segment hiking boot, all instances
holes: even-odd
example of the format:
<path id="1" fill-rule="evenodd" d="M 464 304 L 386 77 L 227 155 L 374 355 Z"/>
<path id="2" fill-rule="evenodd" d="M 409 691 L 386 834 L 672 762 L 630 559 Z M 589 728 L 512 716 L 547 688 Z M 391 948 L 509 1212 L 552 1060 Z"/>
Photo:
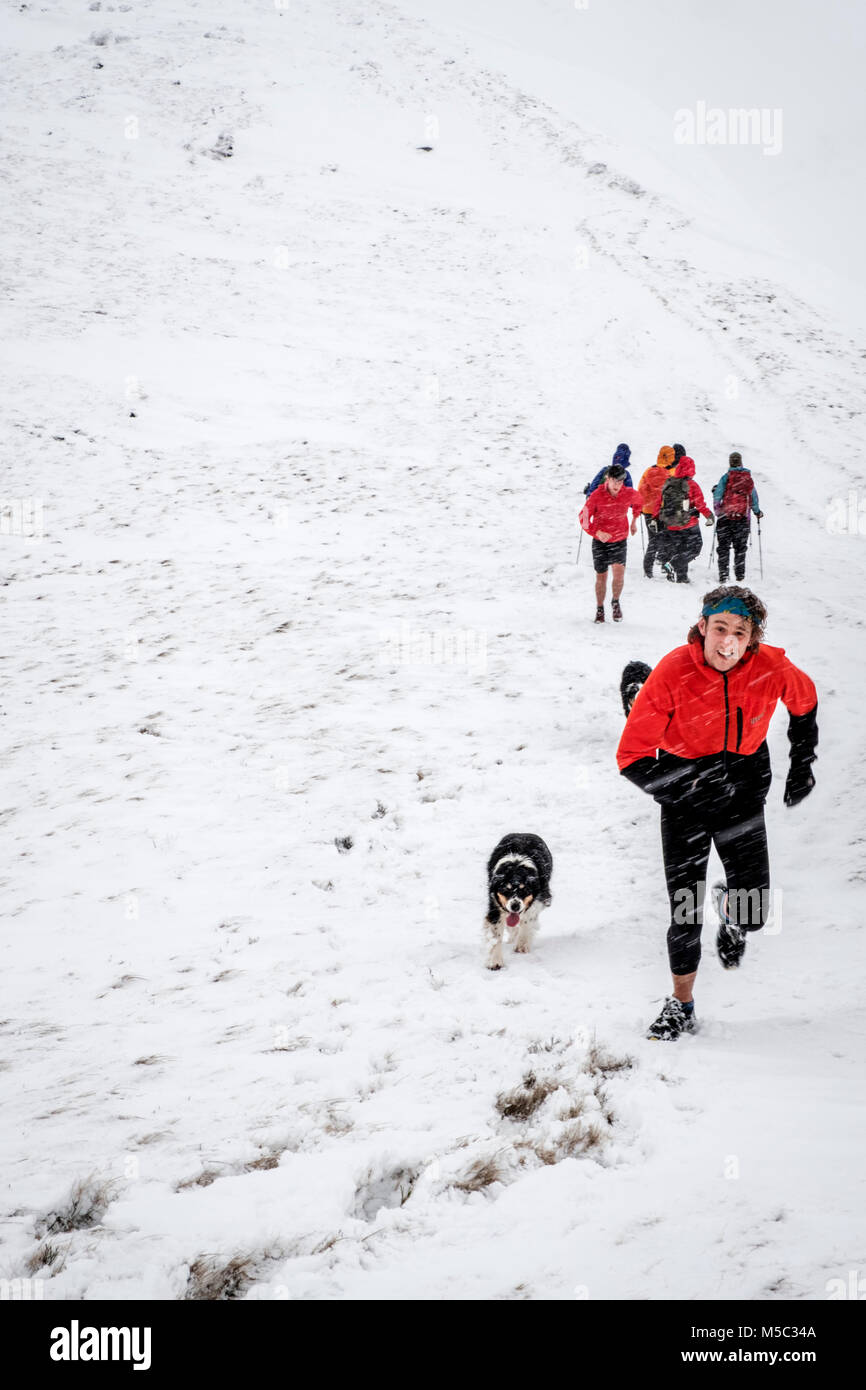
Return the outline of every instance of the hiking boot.
<path id="1" fill-rule="evenodd" d="M 676 582 L 676 574 L 672 565 L 669 561 L 664 561 L 661 565 L 662 570 L 666 578 L 670 582 Z"/>
<path id="2" fill-rule="evenodd" d="M 598 605 L 596 610 L 595 623 L 603 623 L 605 620 L 604 605 Z"/>
<path id="3" fill-rule="evenodd" d="M 649 1040 L 659 1040 L 676 1041 L 682 1033 L 695 1033 L 697 1026 L 694 1010 L 687 1012 L 680 1001 L 673 997 L 667 997 L 658 1017 L 649 1028 L 646 1035 Z"/>
<path id="4" fill-rule="evenodd" d="M 612 601 L 612 615 L 613 621 L 618 622 L 622 621 L 623 616 L 619 601 L 617 598 Z"/>
<path id="5" fill-rule="evenodd" d="M 720 882 L 714 885 L 711 891 L 712 901 L 720 921 L 716 939 L 716 948 L 721 963 L 726 970 L 738 968 L 744 953 L 746 943 L 745 932 L 728 919 L 728 897 L 726 883 Z"/>

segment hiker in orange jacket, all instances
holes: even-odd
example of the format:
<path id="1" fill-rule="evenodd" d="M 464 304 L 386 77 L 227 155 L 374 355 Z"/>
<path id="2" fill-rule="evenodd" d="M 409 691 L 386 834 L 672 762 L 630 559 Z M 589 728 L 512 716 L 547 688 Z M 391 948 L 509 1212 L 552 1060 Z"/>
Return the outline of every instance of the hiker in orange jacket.
<path id="1" fill-rule="evenodd" d="M 646 470 L 640 479 L 638 489 L 645 501 L 642 514 L 648 537 L 643 563 L 645 576 L 651 578 L 655 560 L 659 558 L 658 549 L 661 528 L 655 518 L 654 507 L 665 483 L 672 475 L 677 462 L 675 447 L 663 446 L 659 451 L 656 463 Z"/>
<path id="2" fill-rule="evenodd" d="M 671 911 L 667 942 L 674 991 L 646 1036 L 669 1041 L 695 1029 L 693 986 L 698 968 L 706 872 L 711 845 L 715 845 L 725 870 L 726 882 L 714 885 L 713 898 L 720 921 L 715 943 L 724 968 L 737 968 L 745 950 L 746 933 L 763 927 L 769 912 L 769 866 L 763 808 L 772 778 L 766 735 L 779 698 L 789 710 L 790 766 L 783 798 L 787 807 L 797 806 L 816 785 L 811 769 L 818 740 L 816 688 L 810 678 L 790 661 L 783 649 L 763 644 L 766 607 L 748 588 L 722 585 L 704 596 L 700 619 L 689 631 L 687 643 L 666 655 L 647 678 L 634 701 L 616 753 L 620 773 L 660 803 L 662 847 Z"/>
<path id="3" fill-rule="evenodd" d="M 665 527 L 659 545 L 659 554 L 665 574 L 670 581 L 685 584 L 691 582 L 688 577 L 688 565 L 702 550 L 702 541 L 699 528 L 699 517 L 703 515 L 708 526 L 714 525 L 714 518 L 694 477 L 695 469 L 694 461 L 685 455 L 678 463 L 673 478 L 667 480 L 653 505 L 653 514 Z"/>

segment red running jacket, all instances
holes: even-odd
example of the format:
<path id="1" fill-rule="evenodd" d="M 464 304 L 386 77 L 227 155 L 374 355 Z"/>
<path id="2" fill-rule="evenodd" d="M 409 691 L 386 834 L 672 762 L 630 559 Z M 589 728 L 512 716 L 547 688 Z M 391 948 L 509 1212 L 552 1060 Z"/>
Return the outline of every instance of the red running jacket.
<path id="1" fill-rule="evenodd" d="M 630 508 L 639 514 L 645 504 L 640 491 L 624 486 L 615 498 L 602 482 L 590 495 L 580 514 L 580 522 L 584 530 L 594 538 L 599 530 L 610 533 L 610 543 L 626 539 L 629 533 L 628 512 Z"/>
<path id="2" fill-rule="evenodd" d="M 658 749 L 690 761 L 726 751 L 746 755 L 757 752 L 766 738 L 769 723 L 780 698 L 792 716 L 808 715 L 817 705 L 817 690 L 812 680 L 786 657 L 784 649 L 761 644 L 755 653 L 747 653 L 728 673 L 719 672 L 705 662 L 700 637 L 691 643 L 673 650 L 658 663 L 641 689 L 627 721 L 615 756 L 620 772 L 642 758 L 655 758 Z"/>

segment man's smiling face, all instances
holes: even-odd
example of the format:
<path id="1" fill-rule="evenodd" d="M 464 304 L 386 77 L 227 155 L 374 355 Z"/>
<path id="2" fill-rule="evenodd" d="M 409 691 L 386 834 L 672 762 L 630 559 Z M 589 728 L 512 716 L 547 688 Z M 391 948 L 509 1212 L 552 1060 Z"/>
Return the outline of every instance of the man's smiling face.
<path id="1" fill-rule="evenodd" d="M 707 664 L 720 672 L 732 669 L 746 652 L 751 637 L 752 627 L 751 621 L 737 614 L 724 611 L 699 620 L 698 626 L 704 640 L 704 654 Z"/>

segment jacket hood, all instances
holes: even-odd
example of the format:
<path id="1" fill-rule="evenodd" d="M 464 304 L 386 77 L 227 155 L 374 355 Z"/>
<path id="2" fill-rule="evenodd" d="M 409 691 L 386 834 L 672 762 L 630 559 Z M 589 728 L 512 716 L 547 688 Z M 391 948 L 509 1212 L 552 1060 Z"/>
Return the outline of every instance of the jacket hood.
<path id="1" fill-rule="evenodd" d="M 665 468 L 669 468 L 673 466 L 676 460 L 675 452 L 673 448 L 669 446 L 663 446 L 659 451 L 657 462 L 657 466 Z"/>
<path id="2" fill-rule="evenodd" d="M 673 449 L 676 462 L 678 462 L 682 457 L 686 455 L 686 449 L 684 445 L 676 443 L 673 445 Z"/>
<path id="3" fill-rule="evenodd" d="M 685 455 L 680 461 L 676 468 L 674 476 L 681 477 L 693 478 L 695 473 L 695 465 L 693 460 Z"/>
<path id="4" fill-rule="evenodd" d="M 739 468 L 743 467 L 742 455 L 738 452 L 732 452 L 729 457 L 729 467 Z"/>
<path id="5" fill-rule="evenodd" d="M 627 469 L 630 458 L 630 447 L 626 444 L 619 444 L 614 453 L 612 459 L 612 465 L 620 465 Z"/>

